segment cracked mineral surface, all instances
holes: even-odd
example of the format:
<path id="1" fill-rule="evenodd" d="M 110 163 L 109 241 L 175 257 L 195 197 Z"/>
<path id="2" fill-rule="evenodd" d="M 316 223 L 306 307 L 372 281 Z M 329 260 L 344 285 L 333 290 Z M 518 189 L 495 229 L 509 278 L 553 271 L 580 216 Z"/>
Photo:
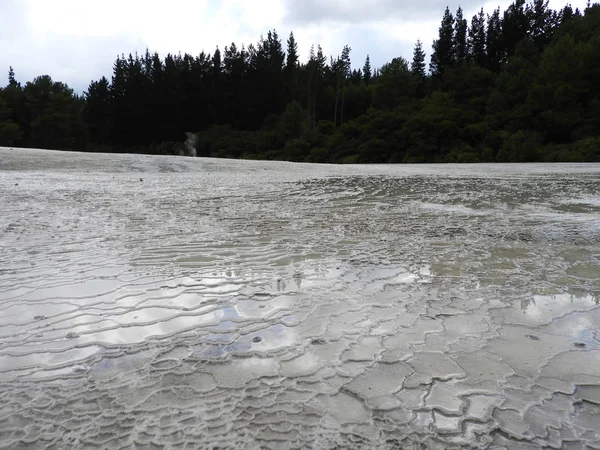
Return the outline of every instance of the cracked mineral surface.
<path id="1" fill-rule="evenodd" d="M 383 448 L 600 448 L 600 164 L 530 165 L 340 166 L 129 155 L 103 155 L 0 148 L 0 449 Z"/>

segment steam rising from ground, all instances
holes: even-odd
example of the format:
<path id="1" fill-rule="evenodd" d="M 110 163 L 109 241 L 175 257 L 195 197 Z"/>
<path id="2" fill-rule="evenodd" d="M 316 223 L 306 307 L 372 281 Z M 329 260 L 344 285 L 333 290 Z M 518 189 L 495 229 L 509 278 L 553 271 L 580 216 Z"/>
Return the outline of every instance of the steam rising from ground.
<path id="1" fill-rule="evenodd" d="M 185 146 L 187 151 L 187 155 L 184 156 L 186 156 L 197 157 L 196 148 L 198 138 L 196 134 L 194 133 L 188 132 L 186 133 L 186 137 Z"/>

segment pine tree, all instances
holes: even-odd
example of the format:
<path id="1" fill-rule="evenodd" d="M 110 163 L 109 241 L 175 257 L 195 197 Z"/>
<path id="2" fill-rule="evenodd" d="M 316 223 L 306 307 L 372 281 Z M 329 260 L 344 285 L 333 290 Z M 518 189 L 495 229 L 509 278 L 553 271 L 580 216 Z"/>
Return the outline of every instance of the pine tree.
<path id="1" fill-rule="evenodd" d="M 480 66 L 484 66 L 486 61 L 486 41 L 485 18 L 483 8 L 482 8 L 479 13 L 473 16 L 468 35 L 468 46 L 470 59 Z"/>
<path id="2" fill-rule="evenodd" d="M 351 71 L 351 65 L 350 54 L 351 48 L 347 45 L 345 45 L 342 52 L 341 60 L 342 82 L 343 87 L 342 94 L 341 109 L 340 120 L 340 124 L 343 124 L 344 120 L 344 111 L 345 97 L 347 81 L 350 75 Z"/>
<path id="3" fill-rule="evenodd" d="M 316 58 L 318 70 L 319 74 L 322 76 L 324 75 L 324 71 L 326 66 L 326 57 L 325 57 L 321 46 L 319 44 L 317 47 L 317 54 Z"/>
<path id="4" fill-rule="evenodd" d="M 242 53 L 238 49 L 236 44 L 232 42 L 230 46 L 225 46 L 223 54 L 223 69 L 224 73 L 229 75 L 232 80 L 238 77 L 243 74 L 244 68 L 244 61 Z"/>
<path id="5" fill-rule="evenodd" d="M 331 56 L 330 60 L 330 64 L 331 70 L 335 75 L 336 84 L 335 85 L 335 97 L 333 117 L 332 121 L 335 127 L 337 125 L 338 107 L 339 95 L 340 89 L 342 82 L 342 71 L 343 73 L 342 65 L 342 61 L 339 55 L 335 61 Z"/>
<path id="6" fill-rule="evenodd" d="M 298 45 L 294 37 L 293 32 L 291 32 L 287 42 L 286 62 L 284 70 L 284 77 L 286 104 L 295 99 L 296 99 L 298 71 L 299 67 Z"/>
<path id="7" fill-rule="evenodd" d="M 574 13 L 573 9 L 571 5 L 567 5 L 558 13 L 557 18 L 557 25 L 558 27 L 562 27 L 564 25 L 569 23 L 572 19 L 574 15 Z"/>
<path id="8" fill-rule="evenodd" d="M 17 84 L 15 77 L 15 73 L 13 67 L 11 66 L 10 65 L 8 77 L 9 82 L 9 86 L 16 86 Z"/>
<path id="9" fill-rule="evenodd" d="M 540 51 L 544 49 L 552 40 L 556 28 L 557 28 L 560 21 L 559 16 L 556 12 L 548 8 L 548 0 L 533 0 L 532 4 L 528 5 L 527 4 L 526 13 L 530 26 L 529 33 L 535 43 Z"/>
<path id="10" fill-rule="evenodd" d="M 370 83 L 372 76 L 372 71 L 369 54 L 367 55 L 363 68 L 362 73 L 364 82 L 368 85 Z"/>
<path id="11" fill-rule="evenodd" d="M 454 42 L 453 46 L 454 54 L 454 59 L 456 63 L 460 63 L 464 61 L 467 57 L 468 53 L 467 32 L 468 25 L 467 20 L 463 18 L 463 12 L 461 7 L 459 7 L 456 13 L 454 28 Z"/>
<path id="12" fill-rule="evenodd" d="M 286 57 L 281 41 L 276 30 L 268 31 L 267 37 L 267 41 L 265 42 L 267 55 L 270 62 L 271 70 L 276 73 L 281 73 L 285 65 L 285 61 Z"/>
<path id="13" fill-rule="evenodd" d="M 309 50 L 309 59 L 305 67 L 305 70 L 307 74 L 307 92 L 308 96 L 307 101 L 307 117 L 312 128 L 315 128 L 316 126 L 315 120 L 312 113 L 313 113 L 314 84 L 314 80 L 316 76 L 317 67 L 316 66 L 316 57 L 314 47 L 314 43 Z"/>
<path id="14" fill-rule="evenodd" d="M 422 43 L 419 38 L 415 45 L 413 53 L 413 59 L 411 63 L 411 72 L 420 79 L 424 79 L 426 76 L 426 68 L 425 59 L 426 55 L 422 47 Z"/>
<path id="15" fill-rule="evenodd" d="M 495 72 L 499 72 L 502 64 L 504 61 L 504 57 L 502 49 L 503 47 L 503 43 L 502 26 L 500 18 L 500 10 L 496 9 L 490 17 L 488 14 L 486 37 L 487 60 L 489 69 Z"/>
<path id="16" fill-rule="evenodd" d="M 313 127 L 315 128 L 318 121 L 317 112 L 317 106 L 319 95 L 323 85 L 326 67 L 326 58 L 320 45 L 317 45 L 317 51 L 316 56 L 314 60 L 315 66 L 314 88 L 313 95 L 314 99 L 312 103 L 312 107 Z"/>
<path id="17" fill-rule="evenodd" d="M 106 77 L 102 77 L 99 81 L 94 81 L 89 85 L 88 90 L 84 93 L 86 102 L 84 112 L 84 117 L 89 129 L 89 136 L 91 142 L 105 146 L 111 144 L 111 127 L 112 107 L 110 99 L 110 84 Z"/>
<path id="18" fill-rule="evenodd" d="M 447 6 L 439 30 L 439 38 L 433 42 L 433 53 L 431 57 L 430 69 L 433 76 L 437 78 L 441 77 L 446 69 L 454 65 L 455 60 L 454 56 L 453 39 L 454 29 L 454 19 Z"/>
<path id="19" fill-rule="evenodd" d="M 122 145 L 126 138 L 127 132 L 127 113 L 128 109 L 127 88 L 126 60 L 124 55 L 119 55 L 116 59 L 113 65 L 113 73 L 110 85 L 110 99 L 112 115 L 111 120 L 111 142 L 116 146 Z"/>
<path id="20" fill-rule="evenodd" d="M 528 18 L 525 9 L 525 0 L 515 0 L 505 11 L 501 22 L 502 36 L 501 43 L 502 41 L 501 63 L 507 62 L 505 60 L 514 54 L 517 44 L 528 35 L 529 27 Z"/>
<path id="21" fill-rule="evenodd" d="M 298 55 L 298 46 L 293 34 L 293 32 L 290 32 L 290 35 L 287 41 L 286 64 L 286 69 L 291 70 L 297 68 L 299 58 Z"/>
<path id="22" fill-rule="evenodd" d="M 286 55 L 281 41 L 276 30 L 274 29 L 268 32 L 265 51 L 268 59 L 266 76 L 262 80 L 267 83 L 262 89 L 266 94 L 265 117 L 269 114 L 281 114 L 286 108 L 284 71 L 286 59 Z"/>
<path id="23" fill-rule="evenodd" d="M 220 74 L 222 70 L 222 64 L 221 53 L 218 47 L 217 47 L 213 55 L 212 60 L 212 66 L 214 75 L 216 76 L 220 75 Z"/>

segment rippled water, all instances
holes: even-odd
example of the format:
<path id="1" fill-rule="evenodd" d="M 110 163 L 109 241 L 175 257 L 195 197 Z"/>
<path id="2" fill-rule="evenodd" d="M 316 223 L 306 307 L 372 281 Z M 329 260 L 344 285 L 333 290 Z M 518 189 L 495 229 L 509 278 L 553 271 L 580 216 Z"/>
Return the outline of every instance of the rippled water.
<path id="1" fill-rule="evenodd" d="M 0 449 L 356 448 L 561 448 L 600 447 L 600 165 L 337 166 L 123 155 L 99 155 L 0 149 Z"/>

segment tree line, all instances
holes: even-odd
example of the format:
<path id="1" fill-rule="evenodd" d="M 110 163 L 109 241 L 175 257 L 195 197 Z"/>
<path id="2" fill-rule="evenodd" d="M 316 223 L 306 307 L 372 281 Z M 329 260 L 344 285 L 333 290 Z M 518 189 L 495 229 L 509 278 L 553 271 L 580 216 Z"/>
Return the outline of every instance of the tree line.
<path id="1" fill-rule="evenodd" d="M 460 7 L 453 13 L 446 7 L 429 62 L 421 41 L 416 41 L 411 61 L 400 56 L 378 68 L 373 68 L 368 55 L 363 64 L 351 64 L 351 48 L 345 45 L 338 56 L 325 57 L 321 46 L 311 47 L 307 61 L 301 62 L 293 32 L 285 41 L 272 29 L 254 45 L 228 45 L 209 54 L 169 54 L 162 58 L 156 53 L 121 55 L 114 62 L 112 78 L 93 81 L 83 96 L 76 95 L 67 85 L 43 75 L 21 86 L 10 68 L 8 85 L 0 90 L 0 145 L 109 152 L 129 152 L 321 162 L 370 163 L 534 161 L 600 161 L 600 4 L 588 5 L 583 12 L 569 6 L 553 11 L 545 0 L 517 0 L 502 12 L 499 8 L 487 14 L 482 9 L 468 21 Z"/>

